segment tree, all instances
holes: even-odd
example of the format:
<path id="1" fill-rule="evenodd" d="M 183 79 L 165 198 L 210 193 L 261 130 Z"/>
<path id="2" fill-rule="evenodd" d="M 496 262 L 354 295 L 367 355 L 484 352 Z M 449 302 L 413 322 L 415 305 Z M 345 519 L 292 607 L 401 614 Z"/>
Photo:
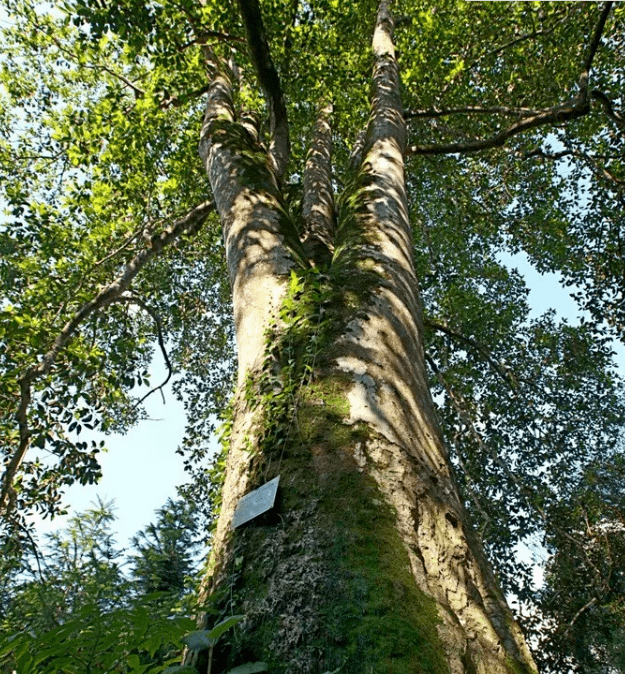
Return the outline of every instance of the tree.
<path id="1" fill-rule="evenodd" d="M 179 655 L 181 637 L 193 627 L 192 621 L 180 614 L 189 609 L 180 602 L 182 594 L 176 577 L 173 586 L 163 586 L 155 593 L 144 575 L 124 571 L 129 560 L 114 542 L 111 526 L 114 521 L 113 504 L 100 501 L 91 508 L 72 517 L 66 529 L 49 534 L 45 545 L 37 546 L 33 540 L 30 548 L 23 551 L 21 558 L 7 556 L 4 561 L 13 561 L 13 569 L 2 569 L 2 597 L 0 605 L 0 671 L 9 673 L 15 671 L 42 674 L 63 672 L 80 674 L 91 671 L 141 672 L 162 672 L 164 663 Z M 157 525 L 150 524 L 147 529 L 154 538 L 167 540 L 172 538 L 172 521 L 181 519 L 180 508 L 169 502 L 159 510 Z M 192 549 L 193 541 L 189 529 L 184 536 Z M 146 554 L 150 546 L 143 545 L 137 552 Z"/>
<path id="2" fill-rule="evenodd" d="M 192 504 L 181 500 L 176 501 L 168 500 L 164 507 L 157 510 L 157 523 L 151 523 L 131 540 L 135 551 L 133 558 L 133 574 L 138 587 L 143 594 L 149 594 L 155 592 L 171 592 L 179 596 L 187 589 L 188 580 L 194 573 L 193 556 L 197 554 L 199 545 L 198 534 L 198 521 Z"/>
<path id="3" fill-rule="evenodd" d="M 547 539 L 554 552 L 547 567 L 547 581 L 540 595 L 542 637 L 539 650 L 541 660 L 550 671 L 557 672 L 569 670 L 583 672 L 622 671 L 625 664 L 623 644 L 625 617 L 623 606 L 625 571 L 623 564 L 625 548 L 625 530 L 622 456 L 617 456 L 614 460 L 601 465 L 589 466 L 584 472 L 571 500 L 565 505 L 555 506 L 556 513 L 550 519 L 567 525 L 549 529 Z M 544 629 L 549 624 L 558 626 L 555 630 Z"/>
<path id="4" fill-rule="evenodd" d="M 24 557 L 19 566 L 20 573 L 11 581 L 11 575 L 3 576 L 3 585 L 6 591 L 13 589 L 3 603 L 2 617 L 5 622 L 5 629 L 20 630 L 47 631 L 65 622 L 68 616 L 79 611 L 84 605 L 97 606 L 109 611 L 119 606 L 120 600 L 124 595 L 123 574 L 119 563 L 121 554 L 115 545 L 110 527 L 113 520 L 112 503 L 99 502 L 94 507 L 71 519 L 66 530 L 49 534 L 49 544 L 44 555 L 33 546 L 32 552 Z"/>
<path id="5" fill-rule="evenodd" d="M 1 269 L 6 289 L 3 361 L 7 458 L 0 496 L 9 524 L 21 530 L 20 510 L 57 508 L 61 484 L 97 479 L 97 448 L 77 440 L 84 424 L 123 428 L 142 413 L 129 390 L 144 383 L 154 335 L 170 370 L 184 370 L 178 390 L 189 398 L 190 424 L 182 450 L 199 479 L 196 500 L 213 488 L 201 464 L 212 413 L 224 407 L 233 324 L 237 332 L 238 376 L 224 437 L 228 446 L 220 513 L 203 593 L 209 626 L 220 615 L 245 614 L 247 619 L 212 654 L 215 669 L 265 659 L 273 671 L 535 672 L 535 665 L 482 550 L 483 543 L 507 588 L 523 593 L 523 566 L 514 560 L 514 544 L 549 527 L 554 503 L 570 494 L 570 474 L 614 452 L 625 416 L 609 344 L 609 335 L 623 336 L 622 173 L 622 10 L 618 5 L 425 3 L 389 3 L 268 3 L 240 0 L 238 13 L 219 3 L 101 3 L 77 0 L 58 18 L 25 3 L 10 6 L 17 19 L 2 66 L 9 104 L 3 109 L 5 194 L 12 212 L 1 245 L 18 258 Z M 550 314 L 528 325 L 524 286 L 496 257 L 503 249 L 524 250 L 546 270 L 560 270 L 591 315 L 578 326 L 557 324 Z M 243 494 L 280 475 L 279 503 L 273 514 L 231 530 L 233 510 Z M 213 200 L 204 201 L 205 184 L 194 156 L 197 137 Z M 226 316 L 224 251 L 232 297 L 233 323 Z M 56 465 L 40 454 L 26 461 L 29 446 L 59 457 Z M 208 98 L 201 133 L 198 128 L 199 96 Z"/>

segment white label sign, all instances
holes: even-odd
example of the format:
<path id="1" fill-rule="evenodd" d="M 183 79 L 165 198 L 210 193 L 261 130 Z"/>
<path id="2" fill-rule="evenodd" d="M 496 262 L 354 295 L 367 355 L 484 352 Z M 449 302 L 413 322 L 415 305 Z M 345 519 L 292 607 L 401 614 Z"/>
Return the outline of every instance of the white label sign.
<path id="1" fill-rule="evenodd" d="M 242 497 L 237 505 L 231 524 L 231 529 L 234 529 L 273 508 L 278 487 L 280 476 L 277 477 Z"/>

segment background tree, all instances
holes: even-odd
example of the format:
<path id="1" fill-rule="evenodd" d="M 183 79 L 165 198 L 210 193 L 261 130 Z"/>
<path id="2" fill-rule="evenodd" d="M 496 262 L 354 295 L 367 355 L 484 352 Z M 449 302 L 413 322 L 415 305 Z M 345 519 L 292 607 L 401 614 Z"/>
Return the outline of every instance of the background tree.
<path id="1" fill-rule="evenodd" d="M 609 671 L 622 671 L 625 665 L 624 650 L 625 611 L 623 606 L 625 573 L 623 566 L 625 539 L 623 476 L 623 455 L 618 455 L 606 464 L 588 466 L 567 502 L 554 505 L 547 528 L 546 542 L 552 554 L 548 561 L 545 585 L 539 593 L 540 623 L 535 626 L 542 637 L 538 653 L 546 671 L 602 672 Z"/>
<path id="2" fill-rule="evenodd" d="M 366 242 L 367 215 L 388 190 L 369 156 L 385 127 L 371 123 L 368 138 L 360 134 L 369 116 L 370 53 L 362 48 L 374 33 L 375 3 L 262 3 L 242 2 L 241 15 L 216 3 L 118 3 L 111 7 L 82 1 L 66 5 L 61 16 L 27 3 L 7 3 L 15 25 L 5 30 L 1 161 L 8 218 L 0 243 L 3 252 L 2 425 L 6 463 L 1 497 L 11 535 L 24 535 L 20 514 L 34 508 L 54 512 L 64 484 L 98 478 L 97 447 L 78 438 L 85 425 L 121 430 L 140 416 L 146 368 L 156 341 L 191 412 L 183 449 L 198 480 L 194 498 L 202 503 L 213 488 L 202 465 L 213 413 L 223 408 L 231 384 L 232 324 L 220 230 L 195 151 L 208 79 L 220 113 L 207 116 L 202 145 L 228 240 L 228 201 L 236 190 L 227 180 L 216 189 L 220 150 L 255 201 L 260 189 L 268 221 L 280 229 L 288 284 L 267 270 L 264 303 L 273 296 L 279 323 L 254 329 L 255 311 L 236 308 L 241 388 L 235 402 L 231 467 L 242 446 L 258 450 L 256 466 L 228 497 L 224 519 L 240 491 L 271 475 L 263 462 L 271 445 L 296 454 L 293 443 L 364 446 L 370 451 L 362 425 L 345 423 L 347 382 L 325 378 L 334 356 L 326 349 L 341 344 L 340 325 L 371 335 L 374 296 L 402 278 L 393 264 L 375 278 L 379 240 Z M 505 587 L 526 598 L 528 569 L 516 559 L 516 546 L 561 523 L 549 519 L 589 462 L 601 463 L 615 451 L 624 416 L 608 337 L 622 334 L 622 125 L 623 42 L 620 5 L 405 2 L 395 5 L 403 106 L 382 99 L 394 58 L 388 45 L 378 52 L 373 117 L 395 121 L 394 151 L 407 160 L 405 185 L 396 174 L 395 195 L 407 191 L 414 247 L 402 257 L 414 256 L 424 304 L 423 339 L 432 387 L 460 493 Z M 394 631 L 375 628 L 375 616 L 386 616 L 391 599 L 370 595 L 371 580 L 349 556 L 355 588 L 335 619 L 334 641 L 317 664 L 329 669 L 377 658 L 371 635 Z M 578 326 L 563 325 L 548 315 L 529 323 L 523 280 L 500 263 L 502 252 L 523 249 L 542 270 L 561 271 L 591 315 Z M 256 612 L 243 634 L 264 623 L 262 603 L 245 596 L 252 556 L 230 549 L 216 578 Z M 468 655 L 446 635 L 451 669 L 487 667 L 488 652 Z M 293 618 L 280 644 L 298 639 L 297 601 L 273 596 L 271 610 Z M 438 520 L 447 551 L 464 516 L 456 505 Z M 247 384 L 244 370 L 265 347 L 263 328 L 267 326 L 274 349 Z M 300 498 L 282 504 L 300 523 L 313 521 Z M 401 627 L 385 655 L 405 666 Z M 336 229 L 328 228 L 332 190 L 342 191 Z M 233 290 L 238 293 L 235 260 L 241 261 L 230 239 L 228 254 Z M 332 128 L 334 173 L 328 178 L 328 124 Z M 366 615 L 371 620 L 366 635 L 349 632 Z M 294 542 L 289 559 L 311 560 Z M 235 608 L 216 594 L 216 612 Z M 409 143 L 402 149 L 402 117 L 409 127 Z M 418 513 L 405 514 L 422 523 L 432 500 Z M 377 486 L 390 489 L 394 478 L 387 472 Z M 233 640 L 230 658 L 249 647 Z M 337 543 L 336 550 L 352 549 L 353 539 Z M 218 98 L 231 85 L 234 102 Z M 418 347 L 402 366 L 419 361 Z M 252 433 L 240 430 L 256 414 Z M 403 291 L 415 288 L 410 270 Z M 425 405 L 425 372 L 418 366 Z M 314 149 L 306 170 L 308 140 Z"/>
<path id="3" fill-rule="evenodd" d="M 194 559 L 198 552 L 199 545 L 198 518 L 193 504 L 182 500 L 173 501 L 169 498 L 164 507 L 156 511 L 157 519 L 131 540 L 134 550 L 133 559 L 133 575 L 137 586 L 144 595 L 154 592 L 172 592 L 180 596 L 188 586 L 188 582 L 194 571 Z"/>
<path id="4" fill-rule="evenodd" d="M 168 586 L 162 576 L 157 589 L 152 587 L 154 576 L 146 575 L 145 567 L 129 571 L 130 559 L 115 543 L 111 529 L 115 519 L 112 504 L 100 502 L 93 507 L 72 517 L 66 528 L 48 535 L 46 543 L 23 550 L 21 558 L 8 557 L 14 564 L 1 575 L 3 593 L 0 608 L 0 665 L 5 672 L 41 673 L 106 671 L 143 673 L 163 671 L 163 664 L 179 654 L 181 637 L 193 627 L 193 622 L 182 614 L 189 613 L 189 583 L 185 588 L 176 575 Z M 145 528 L 155 540 L 173 540 L 177 535 L 182 513 L 175 503 L 169 501 L 157 513 L 157 522 Z M 186 560 L 185 572 L 190 577 L 194 572 L 194 568 L 179 542 L 178 557 Z M 191 551 L 197 545 L 190 527 L 183 536 Z M 144 544 L 135 548 L 135 554 L 142 555 L 150 548 Z M 140 531 L 135 540 L 150 540 Z"/>

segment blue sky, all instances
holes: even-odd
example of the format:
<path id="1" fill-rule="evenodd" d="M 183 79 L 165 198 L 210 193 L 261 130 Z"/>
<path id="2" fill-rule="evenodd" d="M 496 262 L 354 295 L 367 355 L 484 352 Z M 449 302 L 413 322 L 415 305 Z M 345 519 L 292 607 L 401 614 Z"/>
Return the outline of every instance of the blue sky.
<path id="1" fill-rule="evenodd" d="M 97 485 L 75 485 L 66 491 L 64 503 L 70 506 L 70 514 L 83 511 L 100 497 L 104 501 L 115 500 L 117 520 L 113 527 L 117 534 L 117 542 L 123 547 L 127 547 L 129 538 L 154 519 L 154 511 L 163 505 L 169 497 L 176 498 L 176 486 L 187 481 L 183 466 L 183 458 L 175 452 L 183 437 L 185 422 L 184 408 L 168 386 L 165 390 L 165 404 L 159 392 L 154 393 L 145 403 L 149 418 L 141 422 L 125 435 L 108 435 L 92 434 L 89 438 L 105 440 L 109 451 L 100 456 L 104 476 Z M 54 520 L 37 520 L 38 532 L 43 534 L 63 526 L 68 518 L 59 517 Z M 165 370 L 157 351 L 150 381 L 156 384 L 165 379 Z"/>

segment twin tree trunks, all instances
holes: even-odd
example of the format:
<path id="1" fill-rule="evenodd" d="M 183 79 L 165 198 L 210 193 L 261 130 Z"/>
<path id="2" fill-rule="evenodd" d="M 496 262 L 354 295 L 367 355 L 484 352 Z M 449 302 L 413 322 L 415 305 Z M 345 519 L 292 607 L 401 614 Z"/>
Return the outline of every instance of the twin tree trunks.
<path id="1" fill-rule="evenodd" d="M 231 93 L 232 74 L 224 64 L 215 70 L 199 146 L 222 222 L 231 282 L 238 343 L 239 375 L 221 511 L 202 597 L 211 607 L 205 627 L 230 614 L 247 614 L 247 619 L 213 655 L 212 672 L 221 672 L 245 662 L 265 661 L 271 672 L 296 674 L 417 673 L 492 674 L 537 672 L 533 660 L 466 518 L 431 399 L 423 354 L 421 307 L 413 262 L 404 175 L 405 129 L 392 36 L 392 18 L 385 1 L 380 4 L 373 40 L 374 66 L 370 120 L 352 156 L 350 183 L 335 207 L 331 179 L 331 105 L 322 106 L 314 132 L 304 178 L 303 222 L 295 222 L 285 208 L 280 179 L 288 151 L 280 134 L 280 119 L 273 119 L 273 139 L 268 151 L 259 142 L 255 117 L 235 114 Z M 280 474 L 279 500 L 274 512 L 232 531 L 231 520 L 240 497 Z M 206 668 L 200 653 L 194 664 Z"/>

